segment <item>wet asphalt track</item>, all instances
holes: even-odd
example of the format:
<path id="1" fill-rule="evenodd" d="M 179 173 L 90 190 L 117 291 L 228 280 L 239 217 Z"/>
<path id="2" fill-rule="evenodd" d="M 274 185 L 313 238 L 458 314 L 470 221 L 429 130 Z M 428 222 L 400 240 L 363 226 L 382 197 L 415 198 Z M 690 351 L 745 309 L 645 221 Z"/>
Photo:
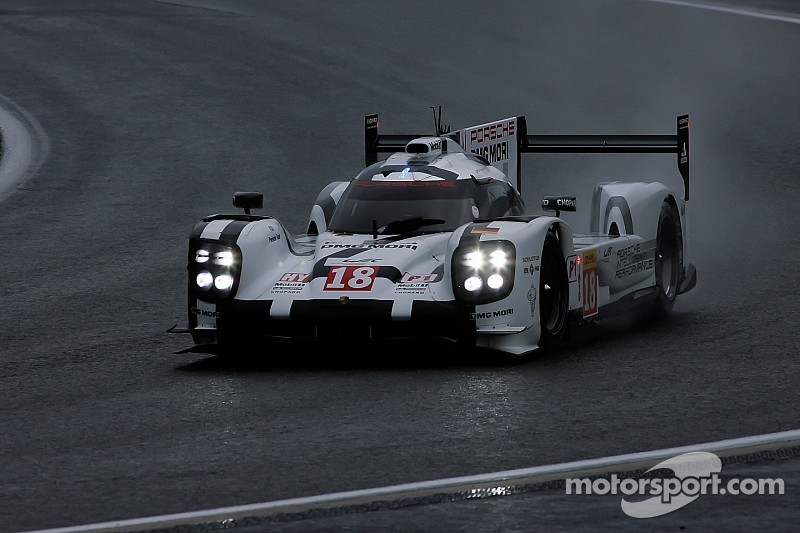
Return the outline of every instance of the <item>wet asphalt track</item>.
<path id="1" fill-rule="evenodd" d="M 515 3 L 298 3 L 266 7 L 255 1 L 138 2 L 85 0 L 71 2 L 6 0 L 0 1 L 0 93 L 37 119 L 50 145 L 42 168 L 0 206 L 2 297 L 0 341 L 0 531 L 16 531 L 163 514 L 539 465 L 799 428 L 798 363 L 800 146 L 799 25 L 634 0 Z M 700 274 L 696 291 L 680 298 L 671 321 L 662 325 L 580 336 L 570 345 L 517 366 L 464 360 L 435 346 L 323 348 L 313 359 L 300 357 L 296 346 L 277 346 L 260 362 L 238 368 L 204 356 L 174 354 L 190 341 L 163 331 L 183 318 L 185 244 L 196 219 L 229 209 L 234 190 L 263 190 L 267 211 L 300 233 L 317 191 L 333 179 L 349 179 L 363 163 L 362 115 L 379 111 L 386 132 L 423 131 L 432 128 L 431 104 L 444 106 L 444 120 L 455 128 L 523 113 L 533 133 L 671 133 L 678 113 L 692 117 L 691 254 Z M 678 187 L 674 156 L 529 156 L 523 194 L 534 210 L 540 195 L 576 192 L 583 206 L 596 180 L 661 178 Z M 458 505 L 371 521 L 368 529 L 471 529 Z M 613 509 L 590 514 L 582 502 L 554 496 L 540 525 L 604 516 L 613 527 L 643 527 Z M 759 506 L 712 499 L 704 503 L 730 527 L 759 528 Z M 536 530 L 536 513 L 508 523 L 510 500 L 484 507 L 500 529 Z M 778 505 L 768 512 L 797 522 L 796 506 Z M 579 229 L 585 223 L 586 211 L 571 216 Z M 794 2 L 771 2 L 780 9 L 794 9 Z M 320 529 L 354 526 L 317 522 Z M 529 497 L 516 505 L 538 505 Z"/>

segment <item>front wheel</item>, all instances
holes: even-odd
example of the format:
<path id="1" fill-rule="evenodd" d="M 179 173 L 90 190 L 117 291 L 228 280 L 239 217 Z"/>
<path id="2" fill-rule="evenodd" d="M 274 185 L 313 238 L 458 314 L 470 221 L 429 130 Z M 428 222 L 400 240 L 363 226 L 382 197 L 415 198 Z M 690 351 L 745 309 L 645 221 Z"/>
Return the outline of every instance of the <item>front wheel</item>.
<path id="1" fill-rule="evenodd" d="M 539 288 L 540 300 L 540 306 L 539 310 L 541 331 L 539 343 L 539 347 L 547 347 L 555 345 L 564 338 L 567 327 L 569 288 L 565 259 L 559 241 L 553 233 L 549 232 L 545 240 L 542 252 Z"/>

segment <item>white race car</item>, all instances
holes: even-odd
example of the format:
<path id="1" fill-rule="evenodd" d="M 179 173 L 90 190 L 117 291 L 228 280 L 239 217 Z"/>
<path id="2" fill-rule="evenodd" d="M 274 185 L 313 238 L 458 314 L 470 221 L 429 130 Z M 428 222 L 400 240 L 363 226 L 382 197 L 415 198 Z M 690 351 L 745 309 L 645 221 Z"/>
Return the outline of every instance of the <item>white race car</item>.
<path id="1" fill-rule="evenodd" d="M 525 116 L 512 117 L 451 132 L 437 122 L 434 136 L 379 134 L 377 115 L 365 116 L 366 167 L 350 180 L 330 183 L 317 195 L 305 234 L 291 234 L 278 219 L 249 213 L 264 203 L 260 193 L 235 193 L 232 203 L 245 213 L 209 216 L 195 225 L 188 248 L 188 328 L 195 345 L 188 352 L 220 353 L 267 346 L 270 338 L 311 339 L 348 339 L 437 338 L 505 354 L 521 355 L 560 342 L 568 328 L 634 308 L 662 318 L 670 313 L 677 295 L 694 288 L 697 272 L 687 260 L 686 204 L 689 188 L 689 116 L 678 116 L 676 135 L 527 135 Z M 613 153 L 675 153 L 685 187 L 681 196 L 660 182 L 608 182 L 595 185 L 589 228 L 577 233 L 559 214 L 576 209 L 575 196 L 545 196 L 541 205 L 546 214 L 527 213 L 521 195 L 521 154 L 538 152 Z"/>

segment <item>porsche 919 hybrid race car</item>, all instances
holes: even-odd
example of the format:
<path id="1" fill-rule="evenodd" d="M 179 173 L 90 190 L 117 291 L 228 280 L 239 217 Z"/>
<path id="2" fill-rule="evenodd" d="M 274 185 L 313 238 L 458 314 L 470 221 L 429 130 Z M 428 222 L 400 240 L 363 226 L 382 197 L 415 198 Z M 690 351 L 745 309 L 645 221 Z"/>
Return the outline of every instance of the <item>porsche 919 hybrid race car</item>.
<path id="1" fill-rule="evenodd" d="M 568 328 L 634 308 L 662 318 L 670 313 L 677 295 L 693 289 L 697 272 L 687 259 L 686 203 L 689 195 L 689 115 L 678 116 L 676 135 L 528 135 L 525 116 L 512 117 L 451 132 L 437 123 L 434 135 L 380 134 L 377 114 L 365 117 L 365 167 L 353 179 L 329 183 L 312 205 L 306 234 L 291 234 L 278 219 L 250 213 L 264 204 L 261 193 L 236 192 L 232 203 L 245 213 L 211 215 L 195 225 L 188 247 L 188 329 L 195 344 L 191 352 L 220 353 L 246 346 L 266 349 L 269 338 L 310 339 L 347 339 L 438 338 L 507 355 L 527 354 L 562 341 Z M 588 231 L 576 232 L 559 214 L 577 209 L 575 196 L 545 196 L 541 214 L 528 213 L 521 196 L 521 154 L 542 153 L 676 153 L 684 188 L 682 196 L 659 182 L 606 182 L 595 185 Z"/>

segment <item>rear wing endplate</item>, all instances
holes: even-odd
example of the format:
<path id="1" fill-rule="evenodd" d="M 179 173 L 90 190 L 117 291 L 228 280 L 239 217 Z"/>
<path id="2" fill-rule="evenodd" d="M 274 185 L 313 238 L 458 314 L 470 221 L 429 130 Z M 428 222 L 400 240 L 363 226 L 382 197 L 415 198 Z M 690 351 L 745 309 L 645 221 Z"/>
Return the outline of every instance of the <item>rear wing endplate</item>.
<path id="1" fill-rule="evenodd" d="M 512 166 L 512 174 L 516 174 L 517 189 L 521 191 L 521 166 L 519 162 L 519 156 L 524 153 L 676 153 L 677 165 L 684 182 L 684 200 L 689 200 L 689 115 L 677 116 L 676 134 L 644 135 L 640 134 L 624 135 L 613 134 L 609 135 L 528 135 L 525 116 L 513 117 L 516 121 L 516 150 L 517 164 Z M 378 114 L 365 116 L 365 163 L 369 165 L 377 162 L 380 153 L 404 151 L 406 144 L 416 138 L 430 135 L 426 134 L 413 135 L 379 134 Z M 466 147 L 465 143 L 460 141 L 460 134 L 470 128 L 446 135 Z"/>

